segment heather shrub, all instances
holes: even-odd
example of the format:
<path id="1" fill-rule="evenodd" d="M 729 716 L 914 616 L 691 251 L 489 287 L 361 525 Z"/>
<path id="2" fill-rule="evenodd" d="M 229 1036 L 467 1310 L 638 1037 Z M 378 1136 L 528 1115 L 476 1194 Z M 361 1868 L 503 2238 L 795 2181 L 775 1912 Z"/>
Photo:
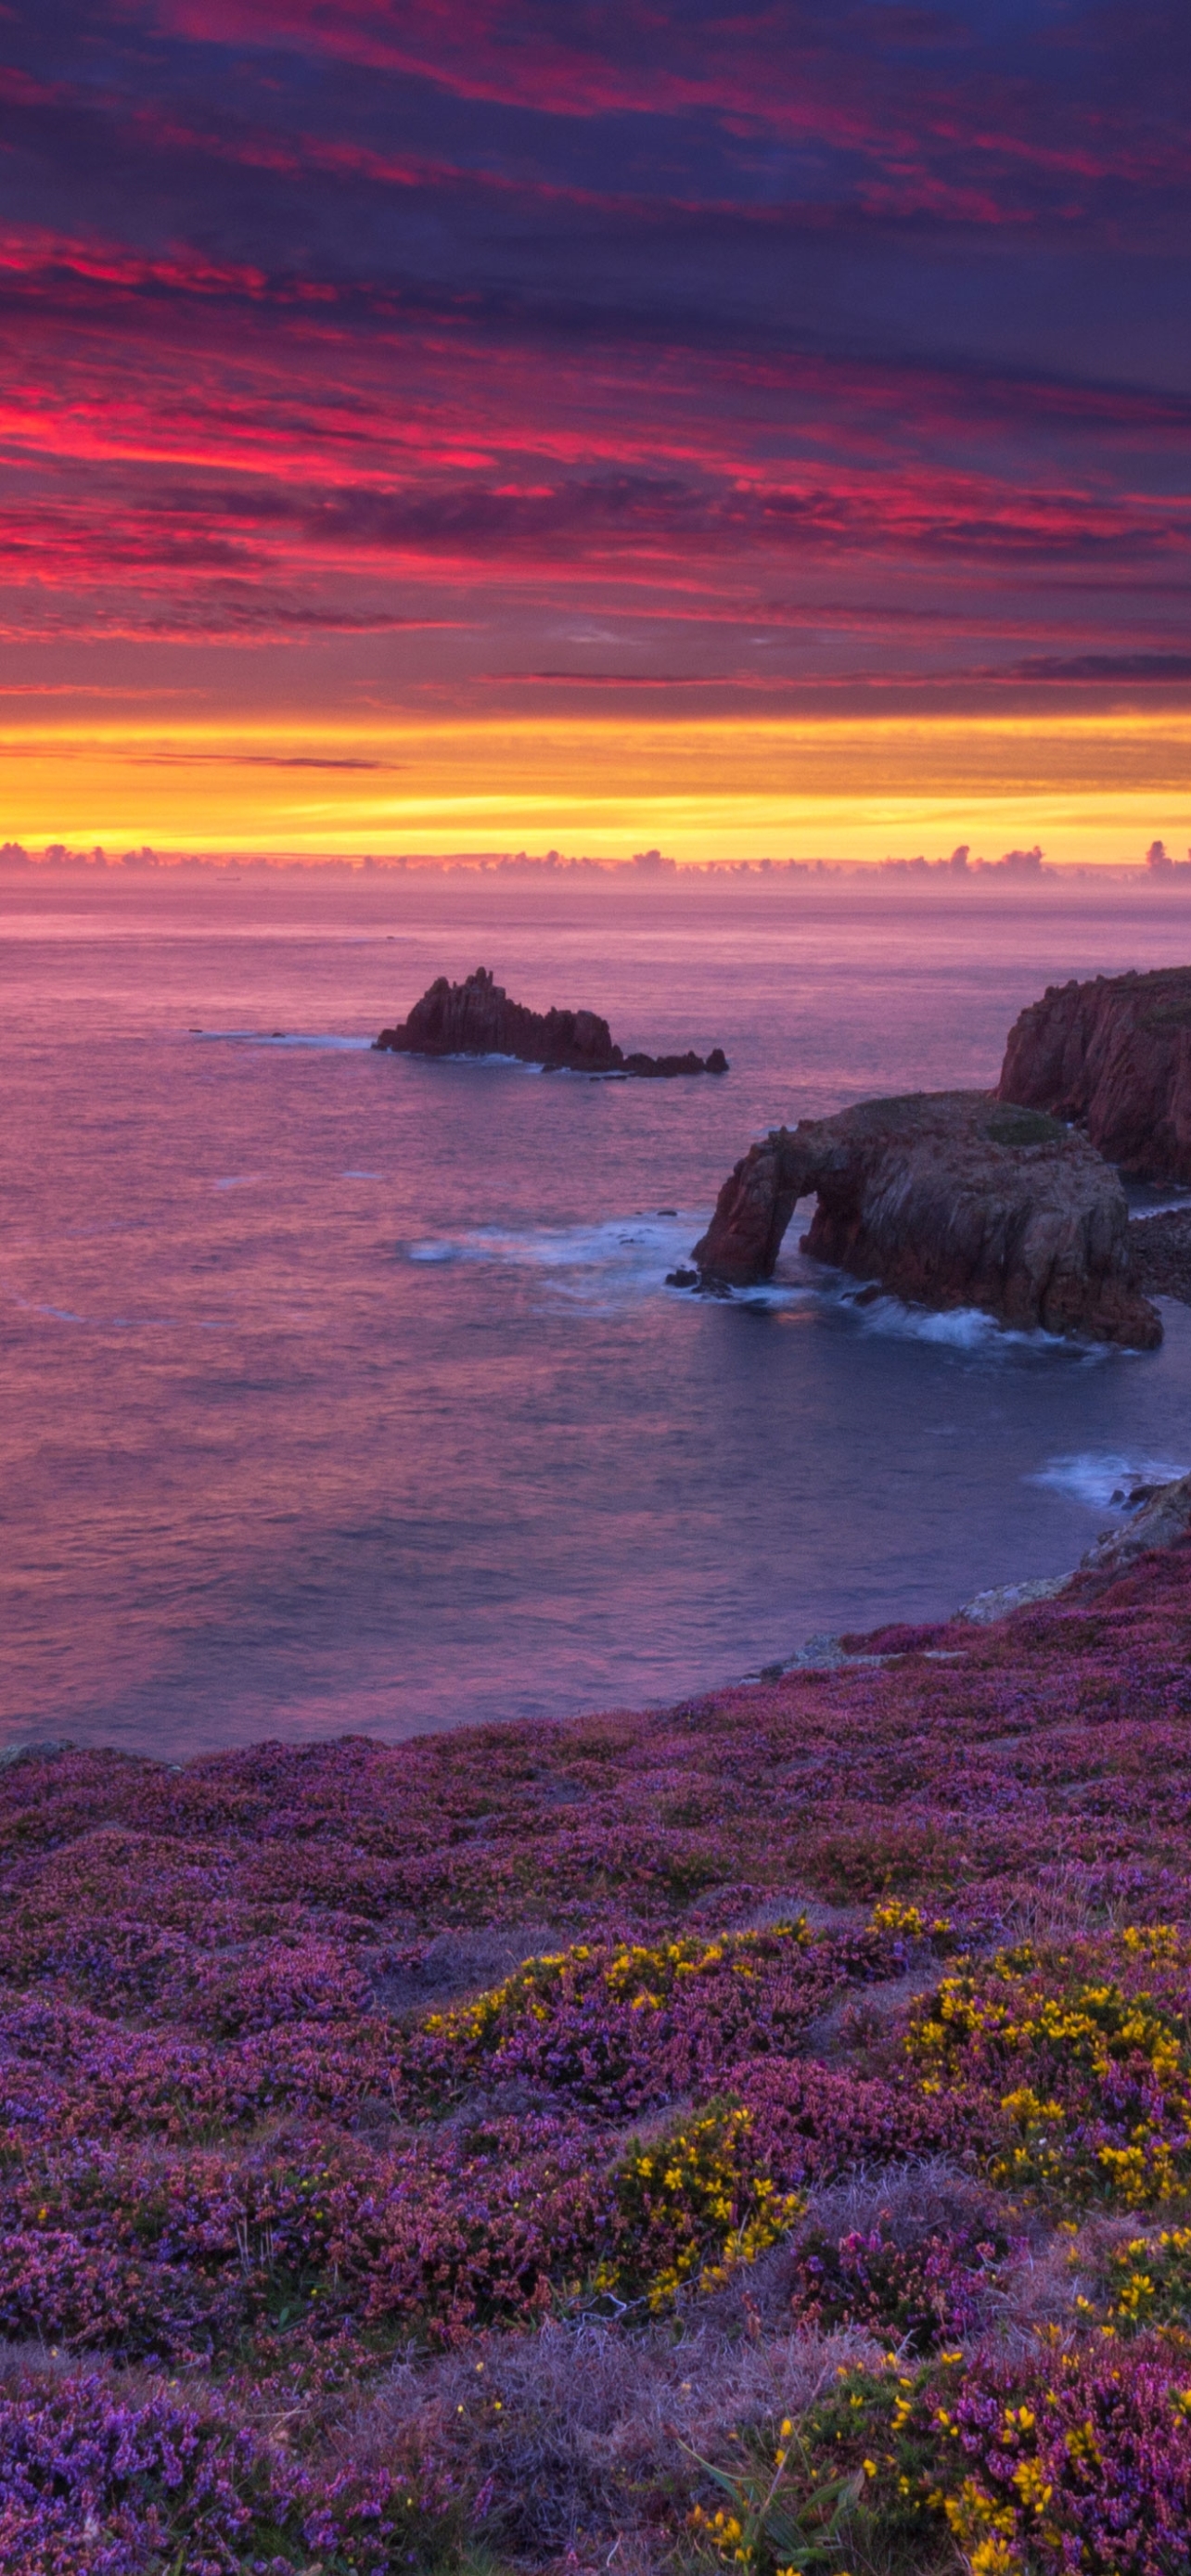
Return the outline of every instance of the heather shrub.
<path id="1" fill-rule="evenodd" d="M 368 1984 L 346 1947 L 328 1940 L 296 1935 L 287 1941 L 261 1944 L 256 1956 L 215 1957 L 198 1961 L 181 2003 L 184 2020 L 216 2039 L 269 2032 L 284 2024 L 309 2023 L 319 2027 L 358 2019 L 366 2012 Z"/>
<path id="2" fill-rule="evenodd" d="M 316 2552 L 326 2576 L 380 2576 L 398 2566 L 424 2566 L 451 2529 L 452 2484 L 444 2471 L 412 2458 L 358 2468 L 319 2468 L 294 2462 L 229 2416 L 176 2401 L 168 2392 L 124 2397 L 118 2380 L 67 2377 L 47 2384 L 29 2376 L 0 2392 L 0 2559 L 23 2576 L 154 2576 L 165 2567 L 192 2576 L 226 2576 L 237 2568 L 252 2568 L 261 2576 L 294 2576 Z"/>
<path id="3" fill-rule="evenodd" d="M 33 2334 L 78 2349 L 111 2347 L 135 2356 L 173 2352 L 190 2346 L 196 2308 L 194 2286 L 110 2246 L 88 2242 L 72 2231 L 49 2227 L 5 2230 L 0 2237 L 0 2335 L 14 2339 Z"/>
<path id="4" fill-rule="evenodd" d="M 828 2068 L 810 2059 L 755 2060 L 730 2072 L 727 2082 L 754 2116 L 756 2154 L 782 2188 L 793 2189 L 872 2166 L 939 2156 L 986 2161 L 994 2154 L 1005 2125 L 999 2112 L 976 2087 L 959 2083 L 930 2093 L 913 2081 L 858 2077 L 844 2068 Z"/>
<path id="5" fill-rule="evenodd" d="M 229 2440 L 190 2410 L 160 2399 L 122 2406 L 106 2382 L 96 2377 L 0 2397 L 0 2547 L 5 2563 L 37 2576 L 72 2576 L 94 2570 L 97 2576 L 140 2576 L 173 2554 L 181 2526 L 194 2576 L 215 2576 L 239 2555 L 254 2522 L 267 2517 L 267 2485 L 251 2435 L 243 2432 Z"/>
<path id="6" fill-rule="evenodd" d="M 837 2237 L 820 2228 L 805 2229 L 798 2241 L 792 2279 L 792 2305 L 805 2322 L 825 2327 L 850 2324 L 924 2354 L 971 2332 L 985 2320 L 999 2260 L 1008 2250 L 1007 2236 L 981 2237 L 967 2228 L 936 2229 L 909 2244 L 899 2241 L 889 2209 L 882 2209 L 868 2229 L 853 2229 Z"/>
<path id="7" fill-rule="evenodd" d="M 1125 2351 L 1110 2341 L 1076 2353 L 1041 2353 L 1013 2370 L 975 2371 L 936 2420 L 950 2450 L 945 2510 L 975 2576 L 1066 2576 L 1185 2576 L 1191 2515 L 1191 2398 L 1172 2359 L 1153 2344 Z"/>
<path id="8" fill-rule="evenodd" d="M 72 2138 L 122 2136 L 181 2139 L 257 2123 L 269 2110 L 323 2110 L 351 2119 L 368 2098 L 390 2099 L 393 2030 L 380 2016 L 360 2016 L 328 2029 L 323 2023 L 287 2022 L 221 2046 L 170 2028 L 127 2030 L 85 2009 L 18 1999 L 0 2009 L 0 2045 L 11 2053 L 8 2065 L 0 2064 L 0 2121 Z"/>
<path id="9" fill-rule="evenodd" d="M 764 1931 L 705 1939 L 678 1938 L 659 1944 L 579 1945 L 561 1954 L 528 1961 L 517 1974 L 469 2004 L 428 2016 L 404 2048 L 394 2080 L 401 2100 L 448 2102 L 482 2074 L 488 2084 L 515 2081 L 559 2096 L 607 2119 L 621 2118 L 689 2091 L 713 2089 L 723 2065 L 747 2054 L 787 2053 L 829 1996 L 851 1977 L 873 1973 L 881 1959 L 876 1937 L 815 1940 L 802 1919 Z"/>
<path id="10" fill-rule="evenodd" d="M 840 1635 L 838 1643 L 847 1654 L 896 1655 L 922 1652 L 935 1646 L 943 1630 L 940 1623 L 913 1625 L 894 1621 L 868 1632 L 848 1632 Z"/>
<path id="11" fill-rule="evenodd" d="M 228 2576 L 228 2571 L 248 2567 L 267 2576 L 292 2576 L 317 2554 L 325 2576 L 380 2576 L 398 2566 L 421 2566 L 450 2528 L 452 2497 L 449 2478 L 413 2461 L 322 2471 L 290 2461 L 244 2425 L 161 2394 L 123 2396 L 118 2381 L 94 2376 L 40 2383 L 31 2377 L 0 2393 L 0 2561 L 27 2576 L 157 2576 L 164 2567 L 189 2576 Z"/>
<path id="12" fill-rule="evenodd" d="M 414 2139 L 364 2173 L 334 2182 L 325 2195 L 329 2221 L 325 2260 L 338 2285 L 331 2299 L 350 2304 L 366 2323 L 423 2328 L 435 2343 L 451 2344 L 482 2326 L 533 2323 L 550 2310 L 556 2295 L 576 2296 L 601 2251 L 618 2240 L 611 2186 L 581 2126 L 541 2115 Z"/>
<path id="13" fill-rule="evenodd" d="M 930 1888 L 951 1889 L 963 1875 L 960 1846 L 944 1821 L 929 1818 L 913 1823 L 859 1823 L 849 1831 L 836 1831 L 818 1838 L 806 1859 L 815 1889 L 827 1897 L 860 1900 Z"/>

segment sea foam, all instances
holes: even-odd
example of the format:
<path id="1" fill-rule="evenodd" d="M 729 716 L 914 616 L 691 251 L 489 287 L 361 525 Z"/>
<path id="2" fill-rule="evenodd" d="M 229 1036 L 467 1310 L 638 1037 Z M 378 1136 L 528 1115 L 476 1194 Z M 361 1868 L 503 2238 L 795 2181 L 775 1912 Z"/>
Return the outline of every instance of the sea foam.
<path id="1" fill-rule="evenodd" d="M 1189 1472 L 1187 1462 L 1140 1452 L 1092 1451 L 1054 1457 L 1024 1481 L 1069 1495 L 1098 1511 L 1123 1507 L 1128 1495 L 1137 1485 L 1159 1485 L 1176 1480 Z"/>

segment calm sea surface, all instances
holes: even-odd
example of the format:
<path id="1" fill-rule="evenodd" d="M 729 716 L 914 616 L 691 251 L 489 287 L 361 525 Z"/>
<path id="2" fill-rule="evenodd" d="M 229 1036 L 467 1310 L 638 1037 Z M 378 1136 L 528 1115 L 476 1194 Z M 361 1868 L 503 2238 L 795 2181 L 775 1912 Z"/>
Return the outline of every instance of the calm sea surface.
<path id="1" fill-rule="evenodd" d="M 666 1290 L 664 1274 L 693 1243 L 728 1167 L 763 1127 L 877 1092 L 992 1082 L 1012 1016 L 1051 979 L 1191 957 L 1191 896 L 1143 888 L 778 884 L 594 886 L 453 879 L 27 882 L 1 881 L 3 1117 L 0 1737 L 64 1736 L 177 1756 L 260 1737 L 416 1730 L 673 1697 L 788 1654 L 812 1631 L 945 1613 L 984 1584 L 1066 1569 L 1105 1521 L 1122 1478 L 1191 1467 L 1191 1310 L 1166 1304 L 1166 1345 L 1154 1356 L 1088 1355 L 882 1304 L 859 1314 L 794 1248 L 773 1294 L 709 1303 Z M 499 1064 L 418 1064 L 367 1050 L 441 970 L 456 978 L 482 962 L 529 1004 L 584 1003 L 605 1012 L 625 1046 L 727 1048 L 732 1074 L 722 1082 L 602 1083 Z"/>

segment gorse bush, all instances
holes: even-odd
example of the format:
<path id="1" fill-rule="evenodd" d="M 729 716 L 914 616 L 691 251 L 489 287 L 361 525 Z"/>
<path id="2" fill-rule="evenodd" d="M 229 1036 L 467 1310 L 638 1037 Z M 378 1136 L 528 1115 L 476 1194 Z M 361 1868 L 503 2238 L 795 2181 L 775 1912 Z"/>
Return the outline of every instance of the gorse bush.
<path id="1" fill-rule="evenodd" d="M 1093 2576 L 1172 2576 L 1186 2568 L 1191 2514 L 1191 2395 L 1161 2350 L 1134 2354 L 1127 2362 L 1095 2344 L 1086 2355 L 1055 2354 L 1023 2369 L 975 2374 L 936 2420 L 952 2452 L 951 2489 L 944 2500 L 948 2521 L 976 2576 L 1065 2576 L 1074 2568 Z"/>
<path id="2" fill-rule="evenodd" d="M 797 2195 L 780 2192 L 771 2175 L 756 2169 L 754 2116 L 741 2105 L 717 2105 L 650 2148 L 637 2149 L 620 2169 L 616 2185 L 617 2214 L 624 2251 L 614 2268 L 605 2262 L 598 2277 L 599 2287 L 645 2290 L 651 2309 L 659 2309 L 684 2285 L 694 2282 L 704 2289 L 720 2286 L 735 2267 L 751 2264 L 791 2227 L 802 2205 Z"/>
<path id="3" fill-rule="evenodd" d="M 730 2501 L 711 2513 L 696 2505 L 690 2517 L 691 2528 L 728 2566 L 762 2575 L 776 2569 L 778 2576 L 803 2576 L 803 2570 L 838 2568 L 864 2487 L 863 2471 L 840 2475 L 816 2486 L 812 2464 L 789 2418 L 779 2428 L 776 2448 L 728 2467 L 699 2459 L 698 2464 Z"/>
<path id="4" fill-rule="evenodd" d="M 1191 2226 L 1163 2229 L 1151 2237 L 1134 2238 L 1110 2254 L 1104 2286 L 1108 2302 L 1106 2326 L 1119 2335 L 1128 2336 L 1157 2325 L 1176 2330 L 1191 2328 Z M 1092 2302 L 1081 2301 L 1085 2314 L 1092 2319 L 1098 2312 Z"/>
<path id="5" fill-rule="evenodd" d="M 958 2081 L 997 2091 L 1007 2124 L 1007 2144 L 998 2175 L 1013 2183 L 1041 2182 L 1082 2197 L 1102 2196 L 1133 2208 L 1167 2198 L 1191 2176 L 1191 2044 L 1185 2012 L 1185 1972 L 1173 1968 L 1165 1996 L 1139 1983 L 1139 1961 L 1153 1956 L 1131 1927 L 1121 1944 L 1134 1969 L 1128 1987 L 1111 1976 L 1087 1974 L 1088 1960 L 1064 1953 L 1048 1958 L 1028 1945 L 998 1953 L 986 1971 L 948 1976 L 912 2027 L 908 2047 L 928 2086 Z"/>

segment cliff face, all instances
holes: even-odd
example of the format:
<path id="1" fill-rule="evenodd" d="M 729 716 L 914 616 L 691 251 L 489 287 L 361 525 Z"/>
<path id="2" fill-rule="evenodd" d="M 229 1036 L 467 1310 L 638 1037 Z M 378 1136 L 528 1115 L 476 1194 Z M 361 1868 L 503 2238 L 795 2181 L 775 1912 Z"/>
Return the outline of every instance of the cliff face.
<path id="1" fill-rule="evenodd" d="M 479 968 L 461 984 L 451 985 L 446 977 L 438 977 L 401 1025 L 382 1031 L 375 1043 L 377 1049 L 430 1056 L 503 1055 L 550 1068 L 602 1073 L 615 1072 L 649 1078 L 729 1070 L 723 1051 L 716 1047 L 705 1061 L 694 1053 L 654 1057 L 637 1052 L 626 1055 L 612 1040 L 607 1021 L 592 1012 L 553 1009 L 542 1015 L 510 1000 L 488 970 Z"/>
<path id="2" fill-rule="evenodd" d="M 1010 1033 L 998 1091 L 1002 1101 L 1034 1107 L 1083 1126 L 1098 1151 L 1134 1178 L 1191 1181 L 1191 968 L 1174 968 L 1052 987 L 1022 1013 Z"/>
<path id="3" fill-rule="evenodd" d="M 906 1300 L 939 1308 L 976 1307 L 1012 1327 L 1149 1348 L 1161 1341 L 1161 1318 L 1130 1280 L 1126 1203 L 1118 1178 L 1085 1141 L 1044 1116 L 1002 1108 L 991 1093 L 947 1093 L 868 1102 L 830 1118 L 775 1131 L 751 1149 L 724 1184 L 710 1228 L 692 1255 L 706 1281 L 743 1285 L 770 1277 L 796 1203 L 813 1191 L 819 1202 L 803 1249 Z"/>

